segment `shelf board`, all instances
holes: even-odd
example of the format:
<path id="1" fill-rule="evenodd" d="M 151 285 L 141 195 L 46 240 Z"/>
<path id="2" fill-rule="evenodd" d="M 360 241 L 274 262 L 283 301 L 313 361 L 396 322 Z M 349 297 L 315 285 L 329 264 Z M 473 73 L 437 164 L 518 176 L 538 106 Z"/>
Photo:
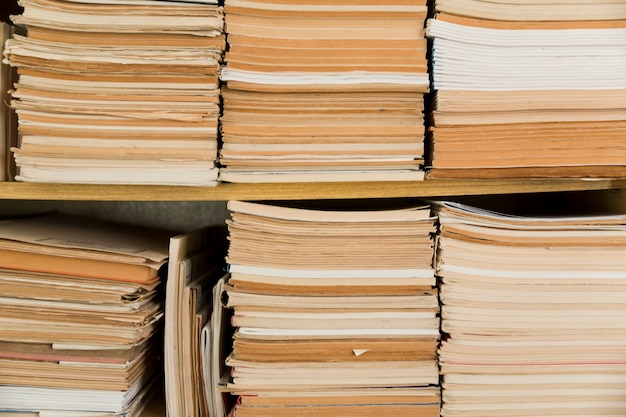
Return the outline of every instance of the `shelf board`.
<path id="1" fill-rule="evenodd" d="M 618 189 L 626 189 L 626 179 L 500 179 L 428 180 L 421 182 L 370 182 L 348 183 L 299 183 L 277 184 L 238 184 L 222 183 L 215 187 L 118 185 L 54 184 L 8 182 L 0 182 L 0 199 L 9 200 L 63 200 L 86 201 L 216 201 L 239 200 L 297 200 L 422 197 L 526 193 Z"/>

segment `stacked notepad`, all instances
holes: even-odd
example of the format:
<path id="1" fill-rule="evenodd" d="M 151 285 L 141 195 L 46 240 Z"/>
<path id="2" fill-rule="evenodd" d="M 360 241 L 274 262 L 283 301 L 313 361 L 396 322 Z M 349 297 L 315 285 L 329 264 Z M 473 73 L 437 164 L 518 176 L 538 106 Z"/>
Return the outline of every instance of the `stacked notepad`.
<path id="1" fill-rule="evenodd" d="M 163 311 L 159 271 L 167 256 L 167 235 L 161 232 L 62 215 L 49 215 L 0 223 L 0 358 L 0 411 L 55 412 L 62 416 L 72 412 L 91 412 L 109 415 L 137 416 L 153 394 L 161 390 L 162 365 L 160 340 Z"/>
<path id="2" fill-rule="evenodd" d="M 425 3 L 349 1 L 345 0 L 329 2 L 301 1 L 293 4 L 252 0 L 225 0 L 225 20 L 229 46 L 221 76 L 227 87 L 223 89 L 224 110 L 221 120 L 223 147 L 220 152 L 220 180 L 234 182 L 372 181 L 387 180 L 422 180 L 424 124 L 423 115 L 423 95 L 429 87 L 426 59 L 426 43 L 423 28 L 427 10 Z"/>
<path id="3" fill-rule="evenodd" d="M 252 203 L 229 201 L 232 219 L 229 223 L 230 246 L 227 259 L 231 275 L 226 287 L 227 306 L 234 308 L 232 322 L 236 328 L 231 353 L 226 363 L 233 368 L 225 389 L 239 396 L 235 412 L 237 416 L 373 416 L 390 415 L 439 416 L 438 374 L 436 353 L 439 337 L 438 301 L 432 266 L 434 221 L 428 208 L 373 211 L 332 211 L 281 207 Z"/>
<path id="4" fill-rule="evenodd" d="M 478 416 L 594 416 L 623 415 L 626 408 L 626 368 L 624 358 L 626 343 L 626 237 L 625 216 L 528 218 L 494 213 L 456 204 L 444 204 L 439 211 L 441 227 L 438 252 L 438 272 L 441 277 L 442 331 L 449 334 L 440 350 L 443 395 L 442 417 Z"/>
<path id="5" fill-rule="evenodd" d="M 434 86 L 431 170 L 430 176 L 434 178 L 468 177 L 479 178 L 522 177 L 610 177 L 626 175 L 623 139 L 626 129 L 626 11 L 623 2 L 558 2 L 551 4 L 518 2 L 450 1 L 435 1 L 436 15 L 427 23 L 427 36 L 433 39 L 432 68 Z"/>
<path id="6" fill-rule="evenodd" d="M 19 81 L 13 94 L 12 105 L 17 109 L 21 142 L 14 154 L 20 170 L 17 180 L 39 182 L 164 184 L 181 185 L 215 185 L 217 176 L 217 123 L 219 111 L 218 73 L 224 46 L 222 9 L 215 5 L 174 1 L 90 0 L 23 0 L 23 15 L 13 17 L 14 22 L 27 27 L 28 37 L 17 36 L 6 45 L 5 59 L 19 70 Z"/>

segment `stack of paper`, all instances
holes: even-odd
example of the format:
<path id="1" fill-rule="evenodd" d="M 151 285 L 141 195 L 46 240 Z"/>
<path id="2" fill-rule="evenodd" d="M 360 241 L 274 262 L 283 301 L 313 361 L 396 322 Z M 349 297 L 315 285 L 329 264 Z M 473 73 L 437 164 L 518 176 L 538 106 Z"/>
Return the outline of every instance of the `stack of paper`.
<path id="1" fill-rule="evenodd" d="M 596 2 L 589 4 L 572 1 L 551 4 L 522 2 L 438 1 L 434 4 L 438 13 L 427 24 L 427 36 L 433 39 L 432 69 L 435 93 L 433 102 L 432 153 L 430 178 L 470 177 L 477 178 L 524 177 L 606 177 L 625 176 L 626 151 L 623 145 L 626 123 L 626 11 L 623 2 Z"/>
<path id="2" fill-rule="evenodd" d="M 235 411 L 237 416 L 268 416 L 289 415 L 310 416 L 374 416 L 389 415 L 438 416 L 439 408 L 438 374 L 436 353 L 439 337 L 438 301 L 432 265 L 434 220 L 427 208 L 360 211 L 332 211 L 282 207 L 234 201 L 229 201 L 232 219 L 229 223 L 230 245 L 227 260 L 232 275 L 226 286 L 227 306 L 234 309 L 232 323 L 236 327 L 231 354 L 226 361 L 233 371 L 225 389 L 239 396 Z"/>
<path id="3" fill-rule="evenodd" d="M 626 365 L 624 353 L 626 346 L 626 216 L 568 217 L 533 218 L 504 215 L 451 203 L 442 205 L 439 212 L 441 227 L 438 252 L 438 272 L 441 277 L 442 331 L 448 334 L 440 350 L 443 395 L 442 417 L 478 416 L 596 416 L 623 415 L 626 411 Z"/>
<path id="4" fill-rule="evenodd" d="M 499 0 L 495 1 L 475 0 L 436 0 L 436 9 L 442 12 L 464 16 L 470 16 L 482 19 L 510 21 L 514 20 L 541 21 L 569 21 L 626 19 L 626 10 L 621 0 L 595 0 L 591 2 L 585 2 L 573 0 L 554 0 L 547 2 L 516 0 Z"/>
<path id="5" fill-rule="evenodd" d="M 426 43 L 423 28 L 427 10 L 425 2 L 400 2 L 392 0 L 374 3 L 366 1 L 301 1 L 291 4 L 281 1 L 225 0 L 225 19 L 229 45 L 221 75 L 227 86 L 223 91 L 224 109 L 221 124 L 223 147 L 220 152 L 220 180 L 234 182 L 366 181 L 422 179 L 424 126 L 423 111 L 423 94 L 429 87 L 426 58 Z"/>
<path id="6" fill-rule="evenodd" d="M 222 9 L 215 5 L 189 2 L 145 0 L 140 2 L 131 0 L 23 0 L 24 14 L 12 17 L 14 22 L 28 27 L 28 37 L 17 36 L 6 45 L 5 56 L 7 61 L 19 70 L 19 81 L 11 105 L 17 109 L 21 142 L 14 154 L 20 170 L 17 180 L 37 182 L 170 184 L 175 185 L 215 185 L 217 176 L 217 123 L 219 111 L 218 73 L 224 46 Z"/>
<path id="7" fill-rule="evenodd" d="M 162 232 L 55 214 L 39 217 L 0 222 L 0 357 L 0 411 L 56 412 L 63 416 L 73 412 L 97 412 L 102 414 L 135 416 L 139 414 L 152 395 L 159 390 L 162 372 L 160 340 L 163 311 L 159 271 L 167 257 L 168 236 Z"/>
<path id="8" fill-rule="evenodd" d="M 216 358 L 211 357 L 211 348 L 219 356 L 219 352 L 214 348 L 214 344 L 220 341 L 221 324 L 220 314 L 222 309 L 219 297 L 223 283 L 216 285 L 224 273 L 224 251 L 226 246 L 225 237 L 221 228 L 206 228 L 174 237 L 170 240 L 170 246 L 165 305 L 164 355 L 165 359 L 165 397 L 168 416 L 211 417 L 223 416 L 224 407 L 221 394 L 213 381 L 220 378 L 220 369 L 224 369 L 224 357 Z"/>
<path id="9" fill-rule="evenodd" d="M 8 92 L 12 87 L 17 75 L 14 69 L 10 67 L 6 62 L 0 65 L 0 181 L 4 181 L 11 180 L 14 174 L 14 164 L 9 149 L 17 143 L 17 121 L 15 113 L 9 106 L 9 97 Z M 14 26 L 4 22 L 0 22 L 0 50 L 4 50 L 4 46 L 7 40 L 13 36 L 16 28 Z"/>

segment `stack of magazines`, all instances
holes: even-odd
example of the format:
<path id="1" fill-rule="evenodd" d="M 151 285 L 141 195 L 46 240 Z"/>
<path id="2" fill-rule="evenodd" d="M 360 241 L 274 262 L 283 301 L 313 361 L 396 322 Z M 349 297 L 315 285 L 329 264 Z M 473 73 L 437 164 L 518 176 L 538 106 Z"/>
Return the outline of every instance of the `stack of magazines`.
<path id="1" fill-rule="evenodd" d="M 444 203 L 439 208 L 440 230 L 437 269 L 441 277 L 442 331 L 447 334 L 439 352 L 442 377 L 442 417 L 486 416 L 603 416 L 623 414 L 626 407 L 626 369 L 624 358 L 626 343 L 626 232 L 625 215 L 524 217 L 492 212 L 453 203 Z"/>
<path id="2" fill-rule="evenodd" d="M 6 45 L 5 59 L 18 70 L 20 76 L 11 100 L 19 119 L 20 145 L 14 151 L 19 171 L 18 180 L 33 182 L 154 184 L 183 185 L 216 185 L 217 127 L 219 108 L 218 73 L 224 46 L 222 9 L 215 5 L 170 1 L 95 0 L 91 1 L 61 0 L 25 0 L 20 2 L 24 8 L 23 14 L 12 17 L 14 22 L 27 28 L 29 36 L 17 36 Z"/>
<path id="3" fill-rule="evenodd" d="M 295 4 L 280 2 L 226 0 L 224 8 L 229 45 L 221 75 L 227 86 L 223 89 L 224 111 L 221 120 L 223 147 L 220 152 L 220 180 L 232 182 L 282 182 L 423 180 L 424 128 L 424 94 L 429 88 L 426 58 L 426 42 L 423 28 L 427 10 L 425 3 L 349 1 L 345 0 L 330 2 L 300 1 Z"/>
<path id="4" fill-rule="evenodd" d="M 232 350 L 226 362 L 232 369 L 223 389 L 238 396 L 235 411 L 236 416 L 267 416 L 288 415 L 332 417 L 398 415 L 433 417 L 439 416 L 439 378 L 436 355 L 439 338 L 439 307 L 432 263 L 434 222 L 429 208 L 415 207 L 405 209 L 340 211 L 310 208 L 295 208 L 234 201 L 229 201 L 232 219 L 229 223 L 230 245 L 227 258 L 231 276 L 225 287 L 227 306 L 233 309 L 232 323 L 235 327 Z"/>
<path id="5" fill-rule="evenodd" d="M 492 2 L 469 0 L 435 0 L 436 15 L 427 22 L 427 36 L 433 39 L 432 67 L 434 88 L 431 139 L 430 178 L 572 177 L 625 177 L 626 150 L 623 145 L 626 117 L 626 9 L 623 2 L 600 1 L 590 4 L 574 1 L 556 2 L 548 6 L 539 2 Z"/>
<path id="6" fill-rule="evenodd" d="M 161 391 L 162 372 L 161 349 L 163 306 L 161 283 L 164 263 L 167 259 L 168 236 L 166 232 L 58 214 L 5 221 L 0 224 L 0 360 L 0 411 L 25 411 L 47 415 L 112 415 L 137 416 L 155 393 Z"/>

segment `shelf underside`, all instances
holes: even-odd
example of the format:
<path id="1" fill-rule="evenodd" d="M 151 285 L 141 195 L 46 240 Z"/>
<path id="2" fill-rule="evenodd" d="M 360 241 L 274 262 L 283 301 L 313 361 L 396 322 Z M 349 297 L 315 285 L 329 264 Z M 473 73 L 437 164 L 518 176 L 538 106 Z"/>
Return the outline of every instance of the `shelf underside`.
<path id="1" fill-rule="evenodd" d="M 215 187 L 150 186 L 138 185 L 94 185 L 72 184 L 47 184 L 8 182 L 0 183 L 0 199 L 11 200 L 71 200 L 94 201 L 216 201 L 239 200 L 303 200 L 422 197 L 499 194 L 621 189 L 626 188 L 626 179 L 488 179 L 444 180 L 439 179 L 420 182 L 370 182 L 348 183 L 299 183 L 277 184 L 235 184 L 223 183 Z"/>

